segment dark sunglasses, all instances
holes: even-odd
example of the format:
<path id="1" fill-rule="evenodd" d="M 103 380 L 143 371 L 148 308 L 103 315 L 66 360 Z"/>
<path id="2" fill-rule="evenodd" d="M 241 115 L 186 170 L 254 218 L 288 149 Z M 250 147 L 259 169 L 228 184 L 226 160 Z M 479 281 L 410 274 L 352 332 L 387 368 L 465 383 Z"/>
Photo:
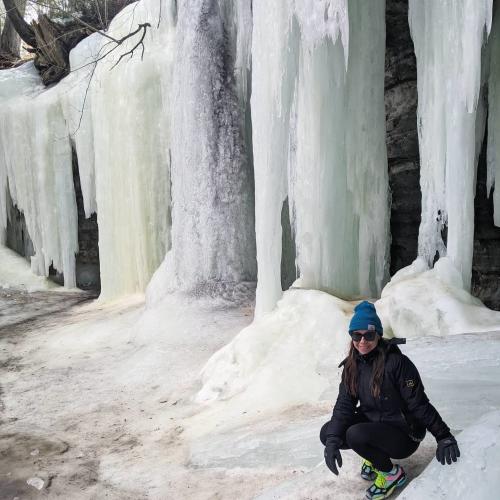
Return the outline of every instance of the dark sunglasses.
<path id="1" fill-rule="evenodd" d="M 358 342 L 363 338 L 367 341 L 371 341 L 375 340 L 377 333 L 374 329 L 373 331 L 369 331 L 363 334 L 362 333 L 354 332 L 349 332 L 350 335 L 353 341 Z"/>

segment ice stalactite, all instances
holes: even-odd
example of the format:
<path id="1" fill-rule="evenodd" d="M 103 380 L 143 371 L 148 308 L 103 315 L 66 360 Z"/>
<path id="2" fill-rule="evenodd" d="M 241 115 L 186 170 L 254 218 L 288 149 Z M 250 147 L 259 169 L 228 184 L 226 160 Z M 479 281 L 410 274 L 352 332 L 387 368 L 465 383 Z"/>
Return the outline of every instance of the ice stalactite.
<path id="1" fill-rule="evenodd" d="M 482 46 L 490 30 L 492 17 L 492 0 L 466 0 L 459 2 L 451 0 L 410 0 L 409 21 L 417 59 L 418 109 L 418 125 L 421 171 L 422 216 L 419 234 L 419 255 L 432 265 L 437 253 L 441 256 L 448 255 L 461 274 L 465 289 L 470 288 L 473 244 L 476 152 L 476 118 L 481 82 L 481 54 Z M 444 242 L 443 233 L 446 229 L 447 234 Z"/>
<path id="2" fill-rule="evenodd" d="M 385 1 L 377 0 L 361 7 L 356 2 L 276 2 L 271 9 L 266 3 L 254 2 L 253 77 L 252 107 L 256 189 L 256 222 L 258 267 L 257 314 L 271 310 L 281 295 L 280 273 L 281 245 L 281 209 L 286 196 L 290 195 L 292 220 L 297 248 L 297 263 L 301 278 L 301 286 L 328 290 L 344 297 L 378 294 L 387 277 L 388 191 L 384 104 Z"/>
<path id="3" fill-rule="evenodd" d="M 4 210 L 8 188 L 14 204 L 24 213 L 27 226 L 36 254 L 31 258 L 31 266 L 34 273 L 47 276 L 51 265 L 64 274 L 66 287 L 75 287 L 75 254 L 78 250 L 76 203 L 72 176 L 71 147 L 63 114 L 58 87 L 44 89 L 33 65 L 29 63 L 18 68 L 0 72 L 0 98 L 3 102 L 0 111 L 0 184 L 0 203 Z M 5 216 L 0 212 L 2 226 L 1 231 L 5 229 Z"/>
<path id="4" fill-rule="evenodd" d="M 95 62 L 99 55 L 103 40 L 102 35 L 96 33 L 81 41 L 70 53 L 70 60 L 71 74 L 59 84 L 63 110 L 72 144 L 76 151 L 85 213 L 87 218 L 97 211 L 95 188 L 94 153 L 94 146 L 92 122 L 92 116 L 91 95 L 89 87 L 95 68 Z"/>
<path id="5" fill-rule="evenodd" d="M 490 57 L 490 70 L 488 86 L 488 133 L 487 156 L 487 189 L 488 195 L 490 195 L 492 186 L 495 185 L 495 189 L 493 193 L 494 215 L 494 224 L 500 227 L 500 8 L 496 4 L 491 32 L 489 39 Z"/>
<path id="6" fill-rule="evenodd" d="M 146 35 L 144 42 L 146 49 L 142 55 L 142 46 L 135 47 L 139 36 L 132 37 L 98 63 L 91 82 L 90 95 L 95 163 L 95 177 L 101 275 L 101 299 L 105 300 L 129 293 L 142 292 L 170 246 L 170 204 L 169 149 L 171 144 L 170 111 L 170 92 L 173 70 L 173 45 L 175 38 L 175 17 L 169 2 L 159 2 L 145 2 L 124 8 L 111 24 L 108 34 L 116 39 L 124 37 L 142 23 L 149 22 L 151 26 Z M 120 57 L 133 49 L 133 52 L 120 61 Z M 104 51 L 113 45 L 108 43 Z"/>
<path id="7" fill-rule="evenodd" d="M 252 94 L 251 98 L 254 154 L 256 230 L 258 271 L 256 309 L 257 314 L 272 309 L 281 296 L 281 287 L 280 270 L 282 249 L 281 216 L 282 206 L 287 194 L 287 166 L 294 154 L 289 134 L 291 127 L 291 112 L 295 91 L 297 75 L 299 42 L 298 26 L 292 15 L 291 3 L 286 0 L 277 0 L 271 3 L 261 0 L 253 1 L 254 28 L 252 38 Z"/>
<path id="8" fill-rule="evenodd" d="M 238 99 L 237 85 L 234 74 L 234 57 L 228 39 L 228 27 L 224 25 L 219 2 L 213 0 L 179 1 L 177 30 L 175 71 L 172 94 L 173 133 L 172 148 L 172 249 L 166 259 L 169 287 L 187 290 L 211 289 L 224 284 L 255 280 L 255 240 L 251 165 L 248 161 L 242 126 L 242 104 Z M 248 58 L 244 53 L 244 43 L 237 51 L 236 55 L 245 65 Z M 237 30 L 252 28 L 242 25 Z M 243 71 L 239 79 L 246 77 Z M 239 94 L 246 98 L 244 91 Z"/>

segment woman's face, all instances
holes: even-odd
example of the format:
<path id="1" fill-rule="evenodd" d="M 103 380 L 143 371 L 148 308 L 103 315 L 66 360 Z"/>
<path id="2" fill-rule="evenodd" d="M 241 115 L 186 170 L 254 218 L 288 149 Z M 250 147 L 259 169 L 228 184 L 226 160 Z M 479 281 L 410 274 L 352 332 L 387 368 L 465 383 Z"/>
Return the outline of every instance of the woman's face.
<path id="1" fill-rule="evenodd" d="M 376 334 L 374 340 L 368 342 L 364 336 L 358 341 L 352 340 L 353 344 L 355 348 L 361 355 L 365 355 L 372 351 L 377 345 L 379 340 L 379 336 L 380 335 Z M 358 330 L 353 333 L 365 335 L 369 330 Z"/>

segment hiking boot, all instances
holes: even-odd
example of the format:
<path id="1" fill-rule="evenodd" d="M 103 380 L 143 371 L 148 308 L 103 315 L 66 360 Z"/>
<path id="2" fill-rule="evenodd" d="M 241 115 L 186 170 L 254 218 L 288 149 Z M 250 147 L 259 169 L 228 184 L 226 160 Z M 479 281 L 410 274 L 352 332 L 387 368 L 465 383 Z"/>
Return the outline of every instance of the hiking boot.
<path id="1" fill-rule="evenodd" d="M 397 487 L 399 487 L 405 484 L 407 478 L 403 468 L 398 465 L 394 465 L 393 469 L 388 473 L 377 471 L 377 476 L 372 486 L 367 489 L 365 498 L 369 500 L 379 500 L 384 499 L 391 495 Z"/>
<path id="2" fill-rule="evenodd" d="M 363 462 L 361 468 L 361 472 L 360 474 L 362 478 L 369 481 L 373 481 L 375 480 L 377 476 L 377 472 L 376 470 L 371 463 L 367 460 L 363 460 Z"/>

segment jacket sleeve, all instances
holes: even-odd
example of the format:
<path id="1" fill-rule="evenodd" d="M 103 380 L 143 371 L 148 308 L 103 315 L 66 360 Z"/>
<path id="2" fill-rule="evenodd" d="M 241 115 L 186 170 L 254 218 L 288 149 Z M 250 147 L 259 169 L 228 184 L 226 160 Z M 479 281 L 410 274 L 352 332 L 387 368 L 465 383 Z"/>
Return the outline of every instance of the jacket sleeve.
<path id="1" fill-rule="evenodd" d="M 347 428 L 353 423 L 355 415 L 355 410 L 358 399 L 349 394 L 344 383 L 344 373 L 343 371 L 338 395 L 327 431 L 327 439 L 330 438 L 337 439 L 341 443 L 344 441 Z"/>
<path id="2" fill-rule="evenodd" d="M 450 436 L 450 429 L 444 422 L 436 409 L 430 402 L 425 392 L 423 384 L 418 371 L 416 367 L 408 357 L 401 355 L 398 359 L 395 372 L 396 380 L 401 396 L 406 405 L 408 411 L 414 419 L 427 428 L 437 440 Z"/>

